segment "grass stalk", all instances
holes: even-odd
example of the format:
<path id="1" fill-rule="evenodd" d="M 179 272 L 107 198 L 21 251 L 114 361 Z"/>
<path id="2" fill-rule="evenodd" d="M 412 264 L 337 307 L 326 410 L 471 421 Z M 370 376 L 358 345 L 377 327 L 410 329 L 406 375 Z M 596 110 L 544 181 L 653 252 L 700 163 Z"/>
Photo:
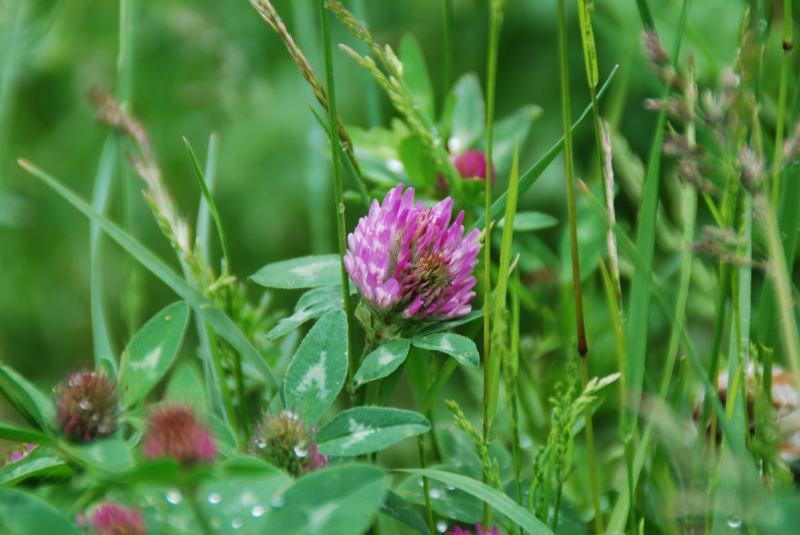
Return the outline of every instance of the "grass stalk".
<path id="1" fill-rule="evenodd" d="M 422 475 L 424 497 L 425 499 L 426 515 L 426 519 L 429 531 L 432 534 L 436 533 L 433 518 L 433 513 L 430 500 L 430 490 L 428 478 Z M 424 471 L 427 467 L 427 463 L 424 440 L 424 435 L 418 435 L 418 442 L 420 465 Z"/>
<path id="2" fill-rule="evenodd" d="M 792 0 L 783 0 L 783 17 L 784 21 L 783 36 L 783 49 L 777 118 L 774 151 L 772 185 L 772 209 L 777 212 L 780 200 L 783 145 L 788 85 L 788 74 L 791 67 L 791 54 L 793 47 L 792 24 Z"/>
<path id="3" fill-rule="evenodd" d="M 443 0 L 444 8 L 444 68 L 445 96 L 452 86 L 454 74 L 454 13 L 453 0 Z"/>
<path id="4" fill-rule="evenodd" d="M 237 431 L 236 435 L 238 440 L 241 435 L 236 412 L 233 406 L 232 397 L 229 387 L 227 383 L 225 370 L 222 362 L 222 358 L 214 329 L 206 323 L 205 325 L 209 343 L 209 348 L 219 386 L 220 392 L 227 421 L 231 428 Z"/>
<path id="5" fill-rule="evenodd" d="M 485 211 L 486 216 L 491 215 L 492 201 L 493 150 L 494 119 L 497 61 L 500 29 L 502 22 L 502 0 L 490 0 L 490 25 L 487 64 L 487 80 L 486 149 Z M 484 233 L 484 268 L 483 281 L 484 289 L 484 379 L 483 434 L 484 442 L 487 448 L 490 442 L 491 430 L 489 405 L 492 401 L 492 390 L 494 386 L 491 382 L 492 369 L 499 368 L 495 362 L 501 355 L 491 355 L 491 324 L 490 317 L 492 313 L 491 298 L 491 217 L 486 217 Z M 491 522 L 491 509 L 488 503 L 484 501 L 484 526 L 489 526 Z M 488 476 L 484 472 L 484 483 L 488 483 Z"/>
<path id="6" fill-rule="evenodd" d="M 559 51 L 560 79 L 564 141 L 565 170 L 566 179 L 571 257 L 574 301 L 578 342 L 578 352 L 583 359 L 588 351 L 585 333 L 580 270 L 577 231 L 577 221 L 575 197 L 573 158 L 573 150 L 571 130 L 569 87 L 569 74 L 567 41 L 566 8 L 565 0 L 557 0 Z"/>
<path id="7" fill-rule="evenodd" d="M 368 71 L 362 70 L 360 74 L 362 78 L 362 86 L 364 90 L 365 106 L 367 113 L 368 124 L 372 127 L 378 127 L 382 125 L 382 118 L 378 88 L 375 80 Z M 366 12 L 363 0 L 352 0 L 352 6 L 354 15 L 367 27 L 369 26 L 367 22 Z M 359 42 L 357 46 L 357 51 L 363 55 L 367 53 L 367 47 L 365 43 Z"/>
<path id="8" fill-rule="evenodd" d="M 322 34 L 325 62 L 327 95 L 328 99 L 328 132 L 331 150 L 334 184 L 335 207 L 337 216 L 337 231 L 339 252 L 341 259 L 341 272 L 343 304 L 347 317 L 349 366 L 348 367 L 348 386 L 351 396 L 355 397 L 354 380 L 355 371 L 358 364 L 353 348 L 352 315 L 349 288 L 349 280 L 344 263 L 344 257 L 346 250 L 346 231 L 345 210 L 341 174 L 338 128 L 338 120 L 332 51 L 328 2 L 324 0 L 319 0 L 320 12 L 322 24 Z"/>

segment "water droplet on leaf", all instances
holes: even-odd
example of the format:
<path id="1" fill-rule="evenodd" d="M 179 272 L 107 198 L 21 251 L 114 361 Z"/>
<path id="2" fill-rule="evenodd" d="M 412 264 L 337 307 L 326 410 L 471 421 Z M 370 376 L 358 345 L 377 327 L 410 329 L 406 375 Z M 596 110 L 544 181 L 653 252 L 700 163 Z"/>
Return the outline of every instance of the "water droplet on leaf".
<path id="1" fill-rule="evenodd" d="M 209 494 L 208 499 L 209 503 L 210 503 L 215 505 L 220 503 L 221 499 L 221 495 L 218 493 L 213 493 Z"/>
<path id="2" fill-rule="evenodd" d="M 251 513 L 252 517 L 258 518 L 262 516 L 265 512 L 265 508 L 261 505 L 257 505 L 252 508 Z"/>
<path id="3" fill-rule="evenodd" d="M 233 529 L 239 529 L 242 527 L 243 523 L 242 519 L 238 518 L 236 518 L 232 520 L 231 525 Z"/>
<path id="4" fill-rule="evenodd" d="M 278 494 L 273 495 L 270 501 L 270 505 L 274 508 L 279 508 L 285 505 L 285 498 L 283 494 L 282 493 L 278 493 Z"/>
<path id="5" fill-rule="evenodd" d="M 166 500 L 171 504 L 176 505 L 182 502 L 182 496 L 180 492 L 176 490 L 173 490 L 168 492 L 166 496 Z"/>
<path id="6" fill-rule="evenodd" d="M 730 515 L 727 522 L 730 527 L 736 529 L 741 527 L 743 521 L 741 516 L 735 513 Z"/>
<path id="7" fill-rule="evenodd" d="M 439 533 L 444 533 L 447 529 L 447 523 L 444 521 L 440 521 L 436 523 L 436 528 Z"/>

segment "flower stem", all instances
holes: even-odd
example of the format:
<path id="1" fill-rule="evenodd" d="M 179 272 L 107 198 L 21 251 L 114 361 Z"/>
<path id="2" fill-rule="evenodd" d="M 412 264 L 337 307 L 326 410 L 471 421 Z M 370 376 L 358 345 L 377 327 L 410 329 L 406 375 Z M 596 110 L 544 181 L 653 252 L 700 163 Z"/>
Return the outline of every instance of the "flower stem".
<path id="1" fill-rule="evenodd" d="M 426 517 L 429 530 L 431 534 L 435 533 L 434 529 L 433 514 L 431 506 L 428 477 L 423 476 L 422 479 L 426 510 Z M 427 464 L 424 440 L 424 435 L 418 435 L 418 442 L 420 462 L 420 466 L 423 470 L 427 468 Z"/>
<path id="2" fill-rule="evenodd" d="M 236 431 L 237 440 L 240 440 L 241 435 L 239 426 L 237 422 L 237 416 L 232 403 L 231 393 L 227 383 L 225 370 L 222 364 L 222 358 L 213 328 L 207 323 L 205 323 L 212 358 L 219 384 L 220 391 L 229 426 Z"/>
<path id="3" fill-rule="evenodd" d="M 325 55 L 326 79 L 328 102 L 328 122 L 334 182 L 334 190 L 337 219 L 337 229 L 339 252 L 341 259 L 341 274 L 343 301 L 344 309 L 347 315 L 347 330 L 349 363 L 348 370 L 348 388 L 352 396 L 354 392 L 354 379 L 357 363 L 353 345 L 352 323 L 349 287 L 349 280 L 344 263 L 344 257 L 346 250 L 346 234 L 345 211 L 340 164 L 340 155 L 338 139 L 338 119 L 333 65 L 328 2 L 324 0 L 319 1 L 322 24 L 322 36 Z"/>
<path id="4" fill-rule="evenodd" d="M 596 455 L 594 445 L 593 426 L 591 404 L 587 404 L 584 411 L 585 427 L 588 455 L 593 503 L 595 511 L 595 519 L 596 533 L 603 534 L 605 530 L 604 525 L 602 509 L 600 499 L 599 479 L 597 473 Z M 580 370 L 582 385 L 582 390 L 586 388 L 589 379 L 587 358 L 581 356 L 580 361 Z"/>
<path id="5" fill-rule="evenodd" d="M 793 47 L 792 24 L 792 0 L 784 0 L 783 5 L 784 10 L 783 15 L 784 20 L 783 51 L 777 119 L 775 141 L 773 164 L 772 191 L 772 210 L 777 212 L 779 204 L 781 187 L 782 154 L 783 150 L 784 129 L 786 110 L 786 102 L 788 87 L 788 75 L 791 64 L 791 54 Z"/>
<path id="6" fill-rule="evenodd" d="M 490 317 L 492 308 L 491 303 L 491 224 L 493 152 L 493 130 L 497 61 L 500 26 L 502 22 L 502 11 L 501 0 L 490 0 L 490 20 L 489 47 L 487 64 L 486 164 L 485 195 L 484 270 L 484 361 L 483 439 L 487 449 L 490 442 L 490 417 L 488 408 L 491 400 L 492 385 L 490 379 L 491 371 L 495 366 L 493 360 L 501 355 L 491 355 L 491 340 Z M 488 503 L 484 502 L 484 526 L 489 526 L 491 522 L 491 509 Z M 484 483 L 488 483 L 487 475 L 484 471 Z"/>

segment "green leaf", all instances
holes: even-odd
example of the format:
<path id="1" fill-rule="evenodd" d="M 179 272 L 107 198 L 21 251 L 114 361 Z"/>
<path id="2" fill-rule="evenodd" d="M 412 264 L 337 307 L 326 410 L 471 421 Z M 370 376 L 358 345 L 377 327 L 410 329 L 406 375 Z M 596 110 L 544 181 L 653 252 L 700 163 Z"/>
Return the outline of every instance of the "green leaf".
<path id="1" fill-rule="evenodd" d="M 313 288 L 341 284 L 341 260 L 338 254 L 310 256 L 269 264 L 250 277 L 252 281 L 265 287 L 286 289 L 301 288 Z"/>
<path id="2" fill-rule="evenodd" d="M 277 389 L 280 383 L 261 355 L 242 333 L 231 319 L 212 302 L 195 289 L 152 252 L 108 219 L 98 213 L 72 191 L 41 170 L 24 160 L 18 160 L 19 165 L 46 184 L 92 220 L 98 222 L 103 230 L 107 233 L 130 254 L 134 257 L 190 304 L 194 310 L 243 356 L 273 388 Z"/>
<path id="3" fill-rule="evenodd" d="M 435 513 L 441 517 L 472 525 L 482 519 L 482 504 L 480 500 L 469 494 L 434 480 L 429 480 L 429 486 L 431 507 Z M 417 477 L 409 477 L 398 486 L 397 491 L 400 496 L 409 502 L 423 506 L 425 505 L 425 499 L 422 479 Z M 462 469 L 451 466 L 437 465 L 430 468 L 462 473 Z M 477 473 L 475 477 L 480 477 L 482 471 Z"/>
<path id="4" fill-rule="evenodd" d="M 274 466 L 258 458 L 249 456 L 241 455 L 226 460 L 218 465 L 222 474 L 221 478 L 263 478 L 273 474 L 283 474 L 280 470 Z"/>
<path id="5" fill-rule="evenodd" d="M 336 310 L 328 313 L 317 322 L 304 339 L 287 370 L 284 387 L 284 395 L 285 407 L 301 415 L 309 426 L 313 427 L 335 399 L 342 387 L 347 373 L 348 360 L 347 355 L 347 320 L 343 310 Z"/>
<path id="6" fill-rule="evenodd" d="M 228 263 L 228 255 L 221 222 L 212 196 L 207 185 L 203 172 L 187 138 L 184 135 L 183 139 L 197 179 L 203 196 L 206 202 L 211 215 L 214 220 L 217 229 L 220 242 L 226 264 Z M 204 252 L 208 255 L 208 250 Z"/>
<path id="7" fill-rule="evenodd" d="M 161 485 L 174 485 L 178 483 L 179 466 L 175 461 L 168 459 L 154 461 L 149 461 L 139 464 L 133 468 L 124 472 L 113 475 L 113 482 L 122 485 L 129 485 L 141 483 L 147 483 Z"/>
<path id="8" fill-rule="evenodd" d="M 217 446 L 221 454 L 228 456 L 233 454 L 237 447 L 237 444 L 235 436 L 231 429 L 220 419 L 210 412 L 206 412 L 204 418 L 216 440 Z"/>
<path id="9" fill-rule="evenodd" d="M 83 534 L 73 524 L 61 516 L 55 509 L 31 495 L 21 491 L 7 488 L 0 488 L 0 528 L 0 532 L 7 535 L 40 535 L 44 534 L 73 535 L 79 535 Z"/>
<path id="10" fill-rule="evenodd" d="M 389 342 L 380 346 L 365 357 L 359 369 L 354 378 L 356 387 L 364 383 L 388 376 L 402 364 L 407 357 L 410 346 L 410 341 L 406 339 L 402 339 Z"/>
<path id="11" fill-rule="evenodd" d="M 21 429 L 6 423 L 0 421 L 0 439 L 2 439 L 17 442 L 23 442 L 41 444 L 48 444 L 52 442 L 52 440 L 49 436 L 34 430 L 25 429 Z"/>
<path id="12" fill-rule="evenodd" d="M 342 412 L 322 428 L 315 436 L 320 454 L 341 457 L 353 457 L 383 450 L 405 439 L 427 432 L 431 428 L 428 420 L 419 413 L 399 409 L 376 407 L 359 407 Z"/>
<path id="13" fill-rule="evenodd" d="M 553 227 L 558 224 L 558 220 L 547 213 L 533 212 L 521 212 L 515 215 L 513 231 L 518 232 L 535 231 Z M 497 224 L 497 228 L 503 229 L 505 225 L 505 216 Z"/>
<path id="14" fill-rule="evenodd" d="M 164 375 L 174 360 L 183 338 L 188 323 L 189 307 L 186 302 L 176 302 L 166 307 L 146 323 L 133 337 L 123 352 L 118 379 L 118 385 L 122 406 L 130 407 L 142 400 Z"/>
<path id="15" fill-rule="evenodd" d="M 272 472 L 259 472 L 257 477 L 250 476 L 226 478 L 220 481 L 214 481 L 200 486 L 198 499 L 205 514 L 214 524 L 214 534 L 230 534 L 273 533 L 267 529 L 267 514 L 271 507 L 272 497 L 291 482 L 288 476 L 276 470 Z"/>
<path id="16" fill-rule="evenodd" d="M 362 535 L 372 523 L 377 512 L 383 503 L 388 484 L 388 480 L 382 471 L 375 467 L 357 464 L 351 464 L 312 473 L 303 477 L 281 494 L 273 495 L 271 503 L 273 507 L 270 512 L 265 527 L 260 533 L 279 533 L 283 535 Z"/>
<path id="17" fill-rule="evenodd" d="M 0 391 L 12 406 L 27 420 L 29 424 L 43 431 L 50 430 L 54 418 L 52 401 L 26 380 L 10 368 L 5 366 L 0 366 Z"/>
<path id="18" fill-rule="evenodd" d="M 452 333 L 439 333 L 437 334 L 418 335 L 412 340 L 412 344 L 418 348 L 439 351 L 448 355 L 456 359 L 460 363 L 472 367 L 477 367 L 479 364 L 479 356 L 477 348 L 474 342 L 464 336 Z"/>
<path id="19" fill-rule="evenodd" d="M 430 532 L 424 520 L 411 505 L 398 495 L 389 490 L 387 494 L 386 500 L 379 512 L 404 524 L 415 531 L 423 535 L 430 535 Z"/>
<path id="20" fill-rule="evenodd" d="M 461 475 L 437 470 L 404 469 L 399 471 L 410 473 L 440 481 L 470 494 L 489 504 L 493 509 L 503 514 L 518 525 L 525 531 L 532 535 L 552 535 L 552 531 L 527 510 L 516 503 L 509 497 L 497 490 L 483 483 Z"/>
<path id="21" fill-rule="evenodd" d="M 484 130 L 486 111 L 480 83 L 475 73 L 468 73 L 461 77 L 456 83 L 452 91 L 456 98 L 453 113 L 451 127 L 451 136 L 447 143 L 451 152 L 458 154 L 462 153 L 474 145 L 481 137 Z"/>
<path id="22" fill-rule="evenodd" d="M 205 393 L 200 380 L 197 376 L 192 367 L 186 364 L 182 364 L 174 370 L 171 376 L 165 392 L 165 399 L 187 404 L 198 409 L 205 409 L 207 406 L 205 398 Z"/>
<path id="23" fill-rule="evenodd" d="M 518 195 L 520 197 L 530 188 L 555 159 L 562 150 L 564 142 L 563 135 L 560 140 L 526 172 L 519 178 Z M 508 192 L 504 192 L 492 205 L 490 213 L 491 220 L 496 220 L 505 210 Z M 570 133 L 573 135 L 587 122 L 592 111 L 592 107 L 590 103 L 585 109 L 577 121 L 573 123 Z M 618 67 L 615 67 L 600 90 L 597 95 L 598 100 L 602 96 L 608 87 Z M 483 228 L 485 225 L 485 213 L 469 228 L 468 232 L 476 228 Z"/>
<path id="24" fill-rule="evenodd" d="M 106 439 L 104 440 L 97 440 L 87 444 L 73 444 L 63 443 L 60 447 L 72 456 L 93 467 L 109 472 L 118 472 L 131 467 L 133 464 L 130 448 L 127 442 L 119 439 Z"/>
<path id="25" fill-rule="evenodd" d="M 434 324 L 424 328 L 417 335 L 425 335 L 443 331 L 471 322 L 477 319 L 482 318 L 484 313 L 483 309 L 478 310 L 474 310 L 463 316 L 454 320 Z"/>
<path id="26" fill-rule="evenodd" d="M 399 156 L 405 171 L 411 179 L 420 186 L 425 187 L 433 185 L 437 174 L 436 164 L 429 152 L 422 144 L 418 136 L 414 135 L 410 135 L 402 140 L 399 147 Z"/>
<path id="27" fill-rule="evenodd" d="M 341 300 L 343 300 L 341 283 L 312 289 L 304 294 L 297 302 L 293 315 L 280 321 L 267 335 L 267 340 L 273 340 L 288 333 L 312 319 L 318 318 L 330 311 L 344 308 Z"/>
<path id="28" fill-rule="evenodd" d="M 38 447 L 25 457 L 17 461 L 7 463 L 0 468 L 0 486 L 8 487 L 16 485 L 23 481 L 31 478 L 63 480 L 69 479 L 73 473 L 71 468 L 62 458 L 43 448 Z"/>
<path id="29" fill-rule="evenodd" d="M 422 50 L 415 38 L 410 34 L 405 34 L 400 42 L 399 57 L 403 65 L 402 76 L 410 89 L 415 101 L 430 119 L 435 117 L 434 94 L 432 85 Z"/>

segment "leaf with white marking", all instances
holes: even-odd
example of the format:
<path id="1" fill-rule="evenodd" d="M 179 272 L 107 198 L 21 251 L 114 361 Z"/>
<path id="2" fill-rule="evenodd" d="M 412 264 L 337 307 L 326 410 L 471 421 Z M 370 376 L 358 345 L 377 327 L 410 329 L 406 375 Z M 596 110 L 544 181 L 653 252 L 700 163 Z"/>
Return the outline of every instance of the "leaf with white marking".
<path id="1" fill-rule="evenodd" d="M 118 384 L 122 405 L 129 407 L 140 401 L 158 382 L 164 375 L 174 360 L 181 343 L 189 319 L 189 308 L 186 302 L 181 301 L 169 305 L 150 320 L 139 330 L 129 343 L 122 355 Z"/>
<path id="2" fill-rule="evenodd" d="M 288 535 L 362 535 L 375 520 L 375 514 L 384 502 L 389 480 L 381 470 L 375 467 L 361 464 L 349 464 L 312 473 L 301 478 L 284 492 L 274 494 L 269 502 L 273 504 L 261 533 Z"/>
<path id="3" fill-rule="evenodd" d="M 267 339 L 272 340 L 284 335 L 312 319 L 318 318 L 332 310 L 342 309 L 342 284 L 337 284 L 313 289 L 305 293 L 298 301 L 292 316 L 282 319 L 267 335 Z"/>
<path id="4" fill-rule="evenodd" d="M 342 412 L 327 424 L 316 434 L 315 438 L 320 454 L 343 457 L 353 457 L 383 450 L 405 439 L 430 431 L 430 424 L 424 416 L 416 412 L 391 408 L 373 407 L 359 407 Z"/>
<path id="5" fill-rule="evenodd" d="M 412 344 L 418 348 L 438 351 L 446 354 L 456 359 L 460 363 L 472 367 L 477 367 L 479 364 L 479 356 L 477 348 L 474 342 L 470 339 L 464 336 L 452 333 L 436 333 L 438 334 L 421 335 L 417 336 L 412 340 Z"/>
<path id="6" fill-rule="evenodd" d="M 341 283 L 341 260 L 338 254 L 310 256 L 269 264 L 260 269 L 257 273 L 251 276 L 251 280 L 265 287 L 286 289 L 301 288 L 313 288 Z"/>
<path id="7" fill-rule="evenodd" d="M 408 354 L 410 346 L 410 340 L 404 339 L 392 341 L 380 346 L 365 357 L 361 366 L 355 376 L 354 380 L 357 386 L 367 382 L 386 377 L 396 370 L 405 360 Z"/>
<path id="8" fill-rule="evenodd" d="M 285 408 L 301 415 L 309 426 L 313 427 L 335 399 L 342 387 L 347 373 L 348 362 L 347 349 L 347 320 L 343 310 L 336 310 L 328 313 L 318 321 L 303 340 L 287 370 L 284 386 L 284 394 Z"/>

